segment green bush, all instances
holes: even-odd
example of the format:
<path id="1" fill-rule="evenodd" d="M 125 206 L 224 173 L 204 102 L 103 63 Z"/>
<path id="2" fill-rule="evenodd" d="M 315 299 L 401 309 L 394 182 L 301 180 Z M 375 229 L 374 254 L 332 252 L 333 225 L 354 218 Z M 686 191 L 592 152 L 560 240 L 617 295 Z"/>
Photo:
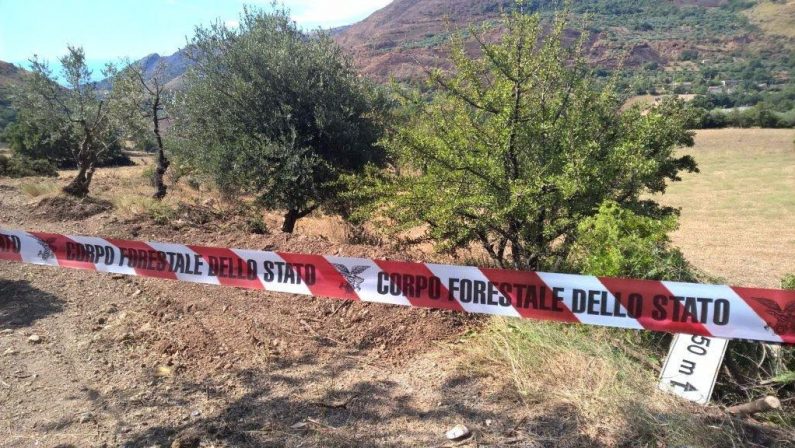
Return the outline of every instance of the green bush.
<path id="1" fill-rule="evenodd" d="M 174 209 L 167 205 L 159 201 L 155 201 L 150 203 L 148 212 L 153 221 L 157 224 L 161 225 L 165 225 L 169 223 L 174 219 L 176 214 Z"/>
<path id="2" fill-rule="evenodd" d="M 141 178 L 145 179 L 151 184 L 153 184 L 156 167 L 155 165 L 148 165 L 142 170 L 141 174 Z"/>
<path id="3" fill-rule="evenodd" d="M 7 126 L 2 136 L 14 153 L 32 160 L 47 160 L 60 169 L 70 169 L 78 167 L 71 149 L 79 145 L 79 137 L 68 130 L 48 128 L 46 124 L 37 123 L 27 118 L 21 114 L 17 121 Z M 123 152 L 122 147 L 118 140 L 107 137 L 107 140 L 112 142 L 104 152 L 98 157 L 96 167 L 102 167 L 129 166 L 133 165 L 132 160 Z"/>
<path id="4" fill-rule="evenodd" d="M 20 156 L 16 156 L 11 158 L 0 156 L 0 176 L 5 176 L 15 178 L 38 176 L 57 177 L 58 173 L 54 164 L 46 160 L 35 160 Z"/>
<path id="5" fill-rule="evenodd" d="M 578 227 L 578 235 L 572 258 L 576 267 L 584 273 L 602 276 L 616 276 L 646 279 L 692 281 L 696 278 L 690 266 L 678 249 L 672 247 L 667 234 L 678 227 L 676 216 L 668 216 L 661 219 L 640 215 L 629 209 L 623 208 L 613 201 L 606 201 L 601 205 L 597 214 L 582 221 Z"/>
<path id="6" fill-rule="evenodd" d="M 246 227 L 251 233 L 261 235 L 265 235 L 270 233 L 268 228 L 261 215 L 257 215 L 248 217 L 246 221 Z"/>
<path id="7" fill-rule="evenodd" d="M 789 274 L 784 277 L 781 281 L 781 287 L 784 289 L 790 289 L 795 290 L 795 274 Z"/>
<path id="8" fill-rule="evenodd" d="M 697 59 L 698 59 L 699 54 L 697 50 L 689 49 L 682 51 L 680 58 L 683 61 L 693 61 Z"/>

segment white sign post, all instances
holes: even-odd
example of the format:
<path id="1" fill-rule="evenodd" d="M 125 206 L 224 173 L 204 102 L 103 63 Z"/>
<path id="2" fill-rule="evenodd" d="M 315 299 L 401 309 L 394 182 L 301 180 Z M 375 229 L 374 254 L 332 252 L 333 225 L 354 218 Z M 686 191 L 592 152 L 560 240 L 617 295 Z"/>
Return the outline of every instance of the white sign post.
<path id="1" fill-rule="evenodd" d="M 673 339 L 670 350 L 662 369 L 660 377 L 659 389 L 674 394 L 691 401 L 704 405 L 708 403 L 726 350 L 728 341 L 724 339 L 694 335 L 685 335 L 677 334 Z"/>

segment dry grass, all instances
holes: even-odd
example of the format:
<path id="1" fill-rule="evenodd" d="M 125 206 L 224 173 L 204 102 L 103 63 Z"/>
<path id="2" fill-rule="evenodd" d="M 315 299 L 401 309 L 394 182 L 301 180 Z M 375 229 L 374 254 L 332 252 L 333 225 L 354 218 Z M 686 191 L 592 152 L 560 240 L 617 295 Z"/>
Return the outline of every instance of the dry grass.
<path id="1" fill-rule="evenodd" d="M 577 421 L 578 428 L 575 434 L 560 434 L 555 446 L 588 446 L 588 440 L 597 440 L 609 446 L 693 446 L 708 447 L 743 446 L 733 427 L 705 425 L 694 417 L 701 412 L 697 407 L 657 390 L 657 373 L 645 368 L 622 352 L 620 348 L 637 342 L 629 339 L 638 338 L 637 334 L 606 329 L 541 322 L 530 322 L 494 317 L 487 329 L 476 336 L 470 345 L 474 368 L 485 372 L 498 372 L 511 381 L 529 412 L 553 415 L 563 421 Z"/>
<path id="2" fill-rule="evenodd" d="M 20 190 L 29 196 L 35 198 L 48 195 L 52 195 L 58 193 L 61 187 L 56 182 L 44 181 L 38 182 L 26 182 L 19 185 Z"/>
<path id="3" fill-rule="evenodd" d="M 725 129 L 721 130 L 702 130 L 697 133 L 695 146 L 684 151 L 695 156 L 702 173 L 683 176 L 683 181 L 670 186 L 668 193 L 658 198 L 664 204 L 681 208 L 681 227 L 673 236 L 674 243 L 681 247 L 688 260 L 711 275 L 723 278 L 732 283 L 747 286 L 778 287 L 781 278 L 788 273 L 795 272 L 795 172 L 795 131 L 786 129 Z"/>
<path id="4" fill-rule="evenodd" d="M 631 97 L 623 104 L 623 109 L 627 109 L 633 106 L 638 105 L 644 108 L 657 104 L 665 97 L 671 95 L 650 95 L 639 95 Z M 690 101 L 697 95 L 691 94 L 678 94 L 677 97 L 685 101 Z"/>
<path id="5" fill-rule="evenodd" d="M 113 198 L 113 203 L 117 214 L 123 217 L 130 218 L 139 215 L 149 215 L 156 223 L 165 224 L 173 219 L 175 212 L 173 207 L 166 202 L 158 201 L 148 196 L 126 195 L 120 195 Z"/>
<path id="6" fill-rule="evenodd" d="M 791 38 L 795 37 L 795 5 L 795 0 L 788 0 L 784 2 L 762 1 L 752 8 L 746 11 L 745 13 L 749 19 L 767 33 Z"/>

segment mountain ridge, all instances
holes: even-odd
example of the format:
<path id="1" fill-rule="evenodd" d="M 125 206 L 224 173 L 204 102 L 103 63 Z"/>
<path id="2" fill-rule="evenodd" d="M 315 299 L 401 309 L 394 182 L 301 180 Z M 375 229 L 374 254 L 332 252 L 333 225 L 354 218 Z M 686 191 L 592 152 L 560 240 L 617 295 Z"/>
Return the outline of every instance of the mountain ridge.
<path id="1" fill-rule="evenodd" d="M 754 22 L 754 9 L 764 8 L 768 17 L 779 11 L 788 11 L 795 6 L 795 0 L 780 3 L 762 0 L 751 4 L 734 0 L 599 0 L 572 2 L 571 15 L 578 21 L 587 14 L 592 18 L 587 26 L 586 53 L 593 67 L 605 69 L 654 70 L 655 82 L 687 82 L 707 71 L 722 72 L 722 78 L 732 78 L 737 70 L 731 64 L 751 59 L 758 55 L 776 54 L 776 47 L 795 48 L 794 39 L 766 34 L 764 23 L 759 26 Z M 471 25 L 495 23 L 502 11 L 512 8 L 516 4 L 511 0 L 395 0 L 358 23 L 327 30 L 334 40 L 348 52 L 361 72 L 377 82 L 385 82 L 393 78 L 399 81 L 416 81 L 423 78 L 428 68 L 449 68 L 447 44 L 452 33 Z M 137 61 L 144 69 L 145 77 L 151 77 L 159 63 L 164 65 L 164 76 L 168 88 L 177 90 L 182 84 L 182 77 L 192 64 L 184 48 L 167 57 L 152 53 Z M 562 3 L 557 0 L 534 0 L 529 3 L 530 9 L 548 17 Z M 779 78 L 788 78 L 792 63 L 773 61 L 764 68 Z M 102 88 L 111 88 L 110 79 L 99 82 Z M 578 33 L 572 30 L 572 37 Z"/>
<path id="2" fill-rule="evenodd" d="M 586 14 L 590 15 L 586 53 L 595 67 L 614 69 L 622 65 L 634 68 L 653 63 L 662 69 L 679 68 L 683 52 L 694 51 L 710 57 L 727 55 L 744 46 L 757 45 L 751 51 L 766 51 L 783 41 L 764 34 L 740 14 L 741 7 L 729 0 L 678 0 L 659 2 L 648 0 L 603 0 L 591 2 L 581 1 L 571 3 L 572 18 L 580 21 Z M 361 21 L 350 26 L 335 36 L 338 43 L 350 53 L 363 73 L 381 82 L 393 77 L 401 81 L 422 78 L 426 67 L 445 67 L 447 63 L 446 43 L 451 33 L 467 25 L 494 22 L 501 12 L 515 6 L 514 2 L 506 0 L 396 0 Z M 537 0 L 530 3 L 530 8 L 548 17 L 561 3 L 554 0 Z M 786 45 L 793 48 L 791 39 Z"/>

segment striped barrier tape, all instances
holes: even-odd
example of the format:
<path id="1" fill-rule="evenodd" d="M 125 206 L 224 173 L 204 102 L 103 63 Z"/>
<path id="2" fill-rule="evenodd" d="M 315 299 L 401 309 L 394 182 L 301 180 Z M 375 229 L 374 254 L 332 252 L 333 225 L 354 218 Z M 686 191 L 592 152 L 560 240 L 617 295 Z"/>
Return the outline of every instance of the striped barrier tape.
<path id="1" fill-rule="evenodd" d="M 795 291 L 737 287 L 676 282 L 609 278 L 581 275 L 480 268 L 476 267 L 247 250 L 57 234 L 0 229 L 0 259 L 19 262 L 91 270 L 109 273 L 159 278 L 324 297 L 487 314 L 654 331 L 795 344 Z"/>

